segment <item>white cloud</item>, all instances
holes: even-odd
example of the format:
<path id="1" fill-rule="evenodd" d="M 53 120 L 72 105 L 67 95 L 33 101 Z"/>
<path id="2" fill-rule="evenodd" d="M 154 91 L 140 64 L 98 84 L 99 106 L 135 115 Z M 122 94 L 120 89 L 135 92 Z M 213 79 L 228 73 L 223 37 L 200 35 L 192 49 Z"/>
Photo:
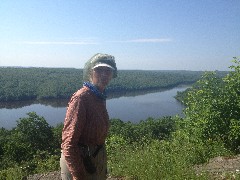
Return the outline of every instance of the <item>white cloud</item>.
<path id="1" fill-rule="evenodd" d="M 170 42 L 173 40 L 166 38 L 161 39 L 157 38 L 150 39 L 152 38 L 148 39 L 137 39 L 127 41 L 129 42 L 138 42 L 143 43 L 148 42 L 152 42 L 156 43 L 161 42 Z"/>
<path id="2" fill-rule="evenodd" d="M 22 42 L 17 42 L 18 44 L 35 45 L 94 45 L 102 43 L 104 43 L 105 42 L 88 41 L 20 41 Z M 106 41 L 107 43 L 111 42 L 112 43 L 157 43 L 172 42 L 173 40 L 169 38 L 145 38 L 141 39 L 134 39 L 130 40 L 114 41 Z"/>
<path id="3" fill-rule="evenodd" d="M 96 42 L 78 41 L 79 42 L 72 41 L 24 41 L 20 42 L 17 42 L 21 44 L 36 45 L 89 45 L 100 44 Z"/>
<path id="4" fill-rule="evenodd" d="M 113 41 L 111 42 L 120 43 L 159 43 L 168 42 L 172 42 L 173 40 L 169 38 L 147 38 L 143 39 L 135 39 L 129 40 L 117 41 Z"/>

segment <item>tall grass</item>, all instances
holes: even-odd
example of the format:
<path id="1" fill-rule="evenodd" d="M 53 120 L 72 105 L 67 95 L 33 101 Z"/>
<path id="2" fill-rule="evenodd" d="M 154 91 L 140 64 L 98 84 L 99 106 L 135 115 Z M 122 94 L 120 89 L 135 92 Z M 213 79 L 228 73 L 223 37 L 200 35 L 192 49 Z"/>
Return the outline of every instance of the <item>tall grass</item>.
<path id="1" fill-rule="evenodd" d="M 0 173 L 0 180 L 10 180 L 23 179 L 27 175 L 21 167 L 14 166 L 16 167 L 5 169 L 6 170 L 1 170 Z"/>
<path id="2" fill-rule="evenodd" d="M 170 140 L 164 140 L 160 141 L 158 140 L 154 140 L 142 142 L 137 142 L 131 145 L 122 143 L 120 147 L 111 147 L 113 151 L 109 152 L 109 174 L 112 176 L 117 176 L 126 177 L 129 179 L 147 180 L 170 179 L 179 179 L 177 180 L 186 179 L 209 179 L 209 174 L 197 174 L 194 169 L 194 165 L 199 163 L 206 162 L 208 159 L 217 155 L 224 155 L 229 154 L 222 145 L 223 144 L 217 142 L 213 143 L 212 142 L 207 145 L 201 143 L 197 144 L 193 141 L 179 132 L 176 133 L 174 138 Z M 120 140 L 115 137 L 114 139 L 118 141 Z M 122 140 L 119 141 L 123 142 Z"/>

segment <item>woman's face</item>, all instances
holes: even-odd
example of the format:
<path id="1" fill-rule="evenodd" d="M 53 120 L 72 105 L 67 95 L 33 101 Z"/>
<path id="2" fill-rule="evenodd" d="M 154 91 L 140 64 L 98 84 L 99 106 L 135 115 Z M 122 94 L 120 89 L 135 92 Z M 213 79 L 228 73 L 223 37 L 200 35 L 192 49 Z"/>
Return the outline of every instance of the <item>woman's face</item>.
<path id="1" fill-rule="evenodd" d="M 98 67 L 93 69 L 92 72 L 92 84 L 93 84 L 98 87 L 100 91 L 103 91 L 109 83 L 111 81 L 113 74 L 113 70 L 111 68 L 102 66 L 103 67 Z"/>

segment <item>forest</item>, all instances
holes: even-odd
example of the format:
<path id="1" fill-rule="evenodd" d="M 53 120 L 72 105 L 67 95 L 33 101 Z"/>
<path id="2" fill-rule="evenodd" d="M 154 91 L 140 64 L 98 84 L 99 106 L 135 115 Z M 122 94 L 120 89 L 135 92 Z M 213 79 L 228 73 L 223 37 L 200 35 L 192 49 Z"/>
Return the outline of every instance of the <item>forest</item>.
<path id="1" fill-rule="evenodd" d="M 0 101 L 5 102 L 25 100 L 48 99 L 62 99 L 69 98 L 75 91 L 81 87 L 83 83 L 82 79 L 83 73 L 83 69 L 63 68 L 34 68 L 0 67 Z M 122 93 L 134 91 L 145 90 L 156 90 L 162 88 L 170 88 L 176 86 L 180 84 L 191 84 L 195 82 L 205 73 L 201 71 L 158 71 L 124 70 L 118 70 L 118 77 L 114 79 L 108 87 L 107 91 L 110 93 Z M 216 73 L 220 76 L 224 76 L 228 72 L 220 71 Z"/>
<path id="2" fill-rule="evenodd" d="M 184 179 L 214 179 L 211 173 L 207 172 L 196 173 L 194 166 L 208 162 L 210 158 L 221 156 L 233 157 L 240 153 L 240 63 L 239 59 L 235 58 L 229 72 L 224 77 L 219 77 L 216 72 L 208 72 L 203 74 L 194 84 L 182 98 L 183 103 L 187 106 L 184 110 L 185 117 L 166 117 L 158 119 L 149 118 L 138 123 L 124 122 L 119 119 L 111 119 L 111 128 L 106 143 L 108 158 L 108 175 L 112 177 L 124 177 L 127 179 L 137 179 L 141 180 L 152 179 Z M 59 171 L 60 148 L 62 124 L 52 127 L 48 124 L 44 118 L 39 116 L 34 112 L 29 112 L 26 117 L 17 120 L 17 126 L 10 130 L 0 128 L 0 180 L 21 179 L 25 179 L 31 174 Z M 223 179 L 240 179 L 240 175 L 237 170 L 236 172 L 223 172 L 217 175 Z M 140 73 L 137 71 L 128 73 Z"/>

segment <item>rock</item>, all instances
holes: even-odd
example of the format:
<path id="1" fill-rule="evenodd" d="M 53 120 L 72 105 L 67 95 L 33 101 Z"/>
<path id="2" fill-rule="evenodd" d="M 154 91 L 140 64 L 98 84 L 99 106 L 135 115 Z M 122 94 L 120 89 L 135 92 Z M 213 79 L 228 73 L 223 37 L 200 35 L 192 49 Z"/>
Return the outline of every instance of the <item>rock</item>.
<path id="1" fill-rule="evenodd" d="M 233 177 L 237 174 L 240 174 L 240 155 L 236 156 L 228 157 L 217 157 L 210 159 L 208 163 L 200 165 L 197 165 L 194 167 L 198 175 L 199 174 L 205 172 L 209 173 L 209 174 L 215 178 L 224 178 L 224 176 L 228 175 L 232 175 Z"/>
<path id="2" fill-rule="evenodd" d="M 53 172 L 52 172 L 44 174 L 35 174 L 28 177 L 27 180 L 61 180 L 61 173 L 57 171 Z"/>

